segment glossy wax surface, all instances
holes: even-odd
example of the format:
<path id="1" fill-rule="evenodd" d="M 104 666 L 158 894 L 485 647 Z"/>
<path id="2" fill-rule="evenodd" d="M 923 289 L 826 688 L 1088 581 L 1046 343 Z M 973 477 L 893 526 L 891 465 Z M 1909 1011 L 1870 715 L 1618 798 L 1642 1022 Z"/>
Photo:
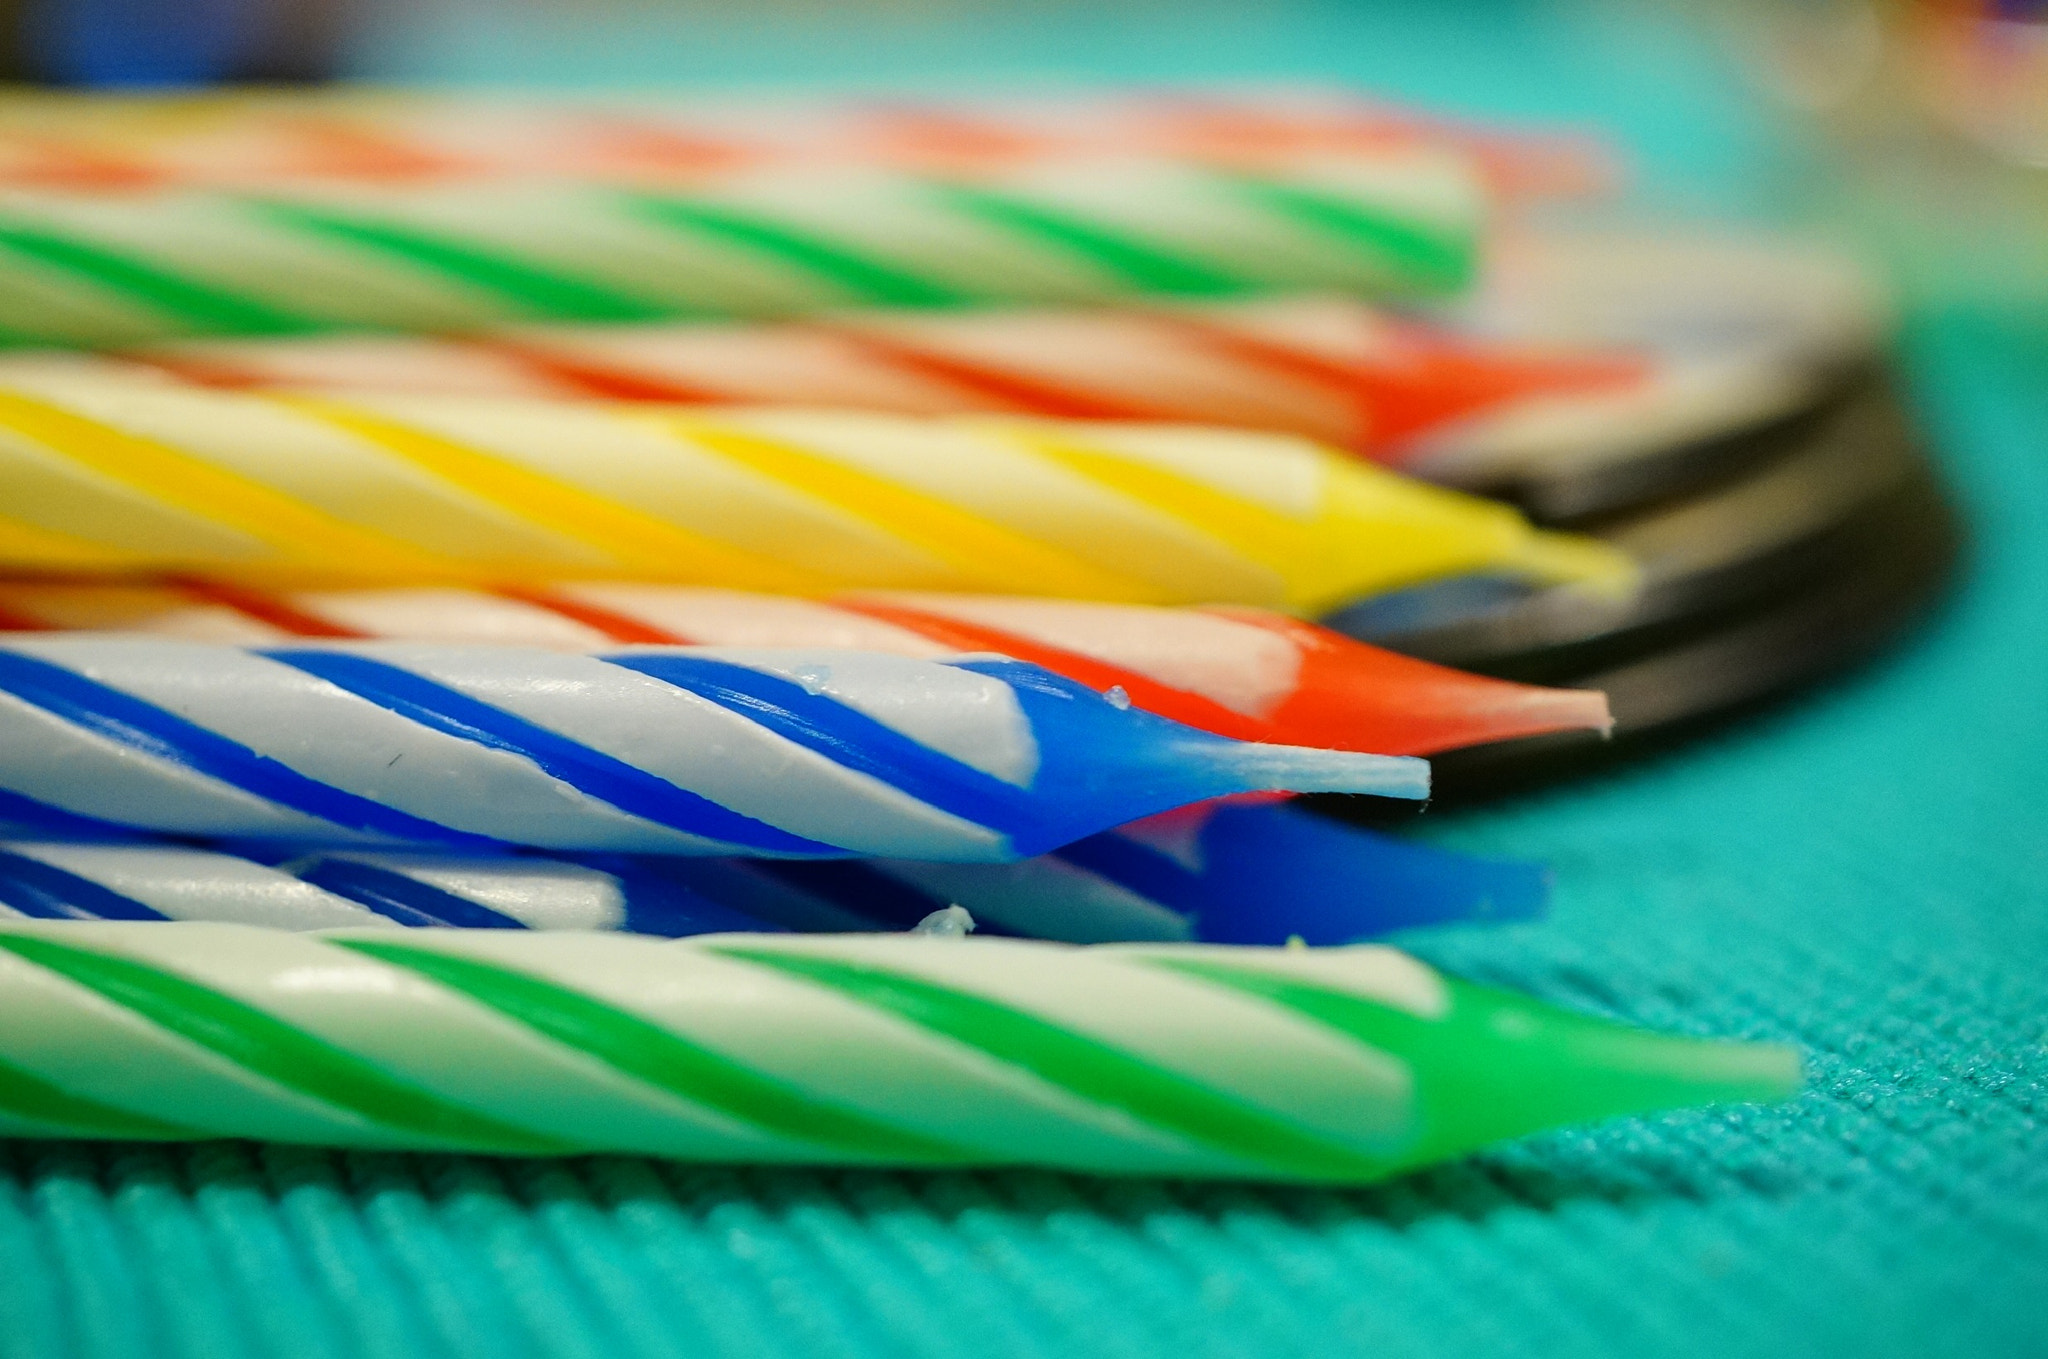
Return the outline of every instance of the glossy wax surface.
<path id="1" fill-rule="evenodd" d="M 297 934 L 230 924 L 0 924 L 0 1011 L 15 1018 L 0 1046 L 0 1132 L 147 1138 L 243 1135 L 331 1145 L 563 1154 L 624 1150 L 692 1160 L 905 1165 L 1037 1164 L 1103 1172 L 1358 1181 L 1538 1127 L 1684 1104 L 1782 1099 L 1798 1087 L 1798 1057 L 1790 1048 L 1708 1042 L 1630 1030 L 1448 980 L 1390 948 L 1241 950 L 1180 945 L 1067 946 L 921 935 L 714 934 L 679 942 L 616 934 L 390 929 Z"/>
<path id="2" fill-rule="evenodd" d="M 59 344 L 103 345 L 188 334 L 255 334 L 366 327 L 432 332 L 535 320 L 639 321 L 686 315 L 790 315 L 865 303 L 934 307 L 1005 301 L 1100 301 L 1147 293 L 1213 296 L 1313 285 L 1404 295 L 1454 291 L 1471 277 L 1484 204 L 1474 167 L 1453 151 L 1410 143 L 1364 157 L 1307 153 L 1250 165 L 1111 148 L 956 175 L 853 164 L 774 166 L 695 176 L 682 183 L 599 184 L 524 174 L 440 182 L 353 186 L 273 184 L 255 192 L 152 186 L 114 194 L 31 188 L 9 190 L 0 227 L 0 322 L 7 334 Z"/>
<path id="3" fill-rule="evenodd" d="M 1413 660 L 1279 614 L 1253 609 L 1180 610 L 1015 597 L 932 594 L 867 594 L 820 601 L 712 589 L 605 582 L 563 582 L 526 588 L 403 587 L 368 591 L 271 591 L 191 578 L 162 584 L 106 585 L 21 580 L 0 583 L 0 631 L 83 629 L 130 632 L 256 645 L 294 638 L 384 638 L 601 651 L 618 643 L 850 647 L 922 658 L 969 652 L 995 652 L 1040 665 L 1105 693 L 1117 687 L 1138 707 L 1214 733 L 1255 740 L 1414 756 L 1555 730 L 1605 728 L 1611 719 L 1600 694 L 1509 684 Z"/>
<path id="4" fill-rule="evenodd" d="M 1635 584 L 1631 561 L 1594 540 L 1537 532 L 1512 508 L 1402 478 L 1296 436 L 1186 426 L 969 417 L 933 420 L 806 408 L 698 408 L 386 394 L 333 397 L 216 392 L 98 377 L 47 375 L 0 382 L 0 562 L 17 568 L 116 571 L 190 569 L 260 581 L 530 581 L 569 576 L 649 579 L 803 593 L 864 587 L 981 590 L 1146 603 L 1252 603 L 1315 615 L 1359 597 L 1433 578 L 1488 571 L 1624 594 Z"/>
<path id="5" fill-rule="evenodd" d="M 202 848 L 137 842 L 80 818 L 0 793 L 0 811 L 10 823 L 0 841 L 0 919 L 213 921 L 302 930 L 394 923 L 414 927 L 624 931 L 672 937 L 729 930 L 882 931 L 911 929 L 935 912 L 964 907 L 979 933 L 1090 943 L 1142 940 L 1255 944 L 1346 944 L 1419 925 L 1465 920 L 1496 924 L 1541 916 L 1549 877 L 1538 865 L 1454 854 L 1337 822 L 1282 802 L 1211 803 L 1084 838 L 1053 853 L 1001 866 L 879 859 L 816 861 L 597 853 L 574 856 L 375 850 L 239 843 Z"/>
<path id="6" fill-rule="evenodd" d="M 1338 791 L 1425 797 L 1428 766 L 1416 759 L 1235 741 L 1174 723 L 1032 665 L 993 655 L 930 661 L 847 650 L 649 647 L 592 657 L 516 648 L 373 642 L 250 649 L 107 634 L 19 635 L 0 645 L 0 789 L 37 806 L 137 831 L 269 841 L 830 858 L 876 855 L 959 862 L 1008 862 L 1186 804 L 1238 793 Z"/>
<path id="7" fill-rule="evenodd" d="M 0 354 L 0 372 L 93 372 L 221 387 L 339 391 L 377 389 L 501 396 L 572 396 L 679 403 L 785 402 L 916 414 L 1001 413 L 1073 418 L 1178 421 L 1292 431 L 1396 465 L 1471 422 L 1557 418 L 1587 398 L 1596 436 L 1603 403 L 1652 387 L 1658 364 L 1628 346 L 1504 338 L 1399 317 L 1347 296 L 1309 294 L 1198 306 L 1139 302 L 1116 308 L 856 311 L 799 321 L 525 327 L 468 336 L 338 335 L 171 343 L 107 354 L 38 350 Z M 1642 411 L 1622 407 L 1607 423 L 1641 419 Z"/>

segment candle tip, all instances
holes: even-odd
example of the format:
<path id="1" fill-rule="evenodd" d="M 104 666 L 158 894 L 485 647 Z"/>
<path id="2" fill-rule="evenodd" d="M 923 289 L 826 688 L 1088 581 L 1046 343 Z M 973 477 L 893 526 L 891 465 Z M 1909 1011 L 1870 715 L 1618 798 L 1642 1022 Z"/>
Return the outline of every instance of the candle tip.
<path id="1" fill-rule="evenodd" d="M 1425 800 L 1430 794 L 1430 767 L 1426 759 L 1254 742 L 1236 742 L 1224 747 L 1224 757 L 1245 792 L 1336 793 L 1363 794 L 1415 800 Z"/>
<path id="2" fill-rule="evenodd" d="M 1597 539 L 1574 534 L 1535 531 L 1528 534 L 1517 547 L 1508 564 L 1538 582 L 1572 587 L 1595 597 L 1618 602 L 1632 598 L 1641 587 L 1642 570 L 1636 561 L 1623 551 Z"/>
<path id="3" fill-rule="evenodd" d="M 1570 1012 L 1527 997 L 1446 978 L 1451 1006 L 1440 1044 L 1417 1064 L 1418 1080 L 1436 1087 L 1424 1139 L 1411 1155 L 1420 1163 L 1540 1129 L 1708 1105 L 1777 1101 L 1796 1095 L 1802 1083 L 1799 1051 L 1783 1044 L 1724 1041 L 1653 1032 Z"/>

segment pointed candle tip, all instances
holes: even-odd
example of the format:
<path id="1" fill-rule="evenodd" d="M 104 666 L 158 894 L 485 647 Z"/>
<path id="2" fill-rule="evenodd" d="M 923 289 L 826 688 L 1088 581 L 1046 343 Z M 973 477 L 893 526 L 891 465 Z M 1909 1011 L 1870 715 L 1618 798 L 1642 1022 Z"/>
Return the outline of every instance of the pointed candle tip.
<path id="1" fill-rule="evenodd" d="M 1425 759 L 1255 742 L 1234 742 L 1222 746 L 1219 753 L 1244 792 L 1279 791 L 1298 793 L 1349 793 L 1418 800 L 1430 796 L 1430 767 Z"/>
<path id="2" fill-rule="evenodd" d="M 1799 1050 L 1788 1045 L 1771 1043 L 1699 1042 L 1690 1056 L 1691 1073 L 1698 1086 L 1699 1103 L 1727 1103 L 1770 1102 L 1794 1097 L 1804 1085 L 1803 1058 Z"/>
<path id="3" fill-rule="evenodd" d="M 1604 739 L 1612 736 L 1615 723 L 1608 696 L 1600 690 L 1532 688 L 1525 700 L 1523 715 L 1532 721 L 1542 723 L 1545 729 L 1559 731 L 1582 730 L 1596 732 Z"/>
<path id="4" fill-rule="evenodd" d="M 1631 599 L 1641 588 L 1642 568 L 1629 554 L 1598 539 L 1572 534 L 1533 530 L 1522 540 L 1510 563 L 1538 582 L 1573 587 L 1595 597 L 1618 603 Z"/>
<path id="5" fill-rule="evenodd" d="M 1467 677 L 1465 683 L 1455 691 L 1460 706 L 1445 713 L 1425 744 L 1419 740 L 1412 748 L 1420 753 L 1561 733 L 1586 731 L 1610 738 L 1616 723 L 1606 694 L 1600 690 L 1551 688 Z"/>
<path id="6" fill-rule="evenodd" d="M 1445 1033 L 1457 1033 L 1463 1052 L 1441 1047 L 1429 1070 L 1437 1096 L 1427 1148 L 1430 1157 L 1545 1128 L 1708 1105 L 1777 1101 L 1795 1095 L 1802 1085 L 1802 1058 L 1796 1049 L 1780 1044 L 1719 1041 L 1648 1031 L 1562 1010 L 1535 999 L 1445 978 L 1453 1006 Z"/>

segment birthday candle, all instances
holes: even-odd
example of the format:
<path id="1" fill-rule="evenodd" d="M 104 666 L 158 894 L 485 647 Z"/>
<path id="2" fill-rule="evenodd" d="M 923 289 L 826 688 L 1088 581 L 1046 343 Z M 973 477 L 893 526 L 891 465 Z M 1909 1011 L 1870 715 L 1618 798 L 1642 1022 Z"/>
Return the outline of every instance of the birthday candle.
<path id="1" fill-rule="evenodd" d="M 182 920 L 229 922 L 293 931 L 371 925 L 558 930 L 616 930 L 670 936 L 734 930 L 768 932 L 779 923 L 734 908 L 665 871 L 660 859 L 649 859 L 644 873 L 618 865 L 615 872 L 565 859 L 504 855 L 354 851 L 289 847 L 234 852 L 144 841 L 0 839 L 0 918 L 151 921 Z"/>
<path id="2" fill-rule="evenodd" d="M 1075 842 L 1051 854 L 1006 865 L 963 865 L 883 859 L 854 864 L 756 860 L 753 867 L 902 928 L 945 903 L 962 903 L 984 924 L 1011 933 L 1082 943 L 1141 939 L 1246 944 L 1344 944 L 1412 927 L 1453 923 L 1500 923 L 1538 918 L 1547 907 L 1548 875 L 1536 865 L 1466 856 L 1371 832 L 1286 804 L 1209 804 L 1168 813 Z M 849 880 L 870 870 L 892 882 L 887 910 Z M 777 920 L 800 925 L 810 917 L 778 912 Z"/>
<path id="3" fill-rule="evenodd" d="M 516 98 L 407 91 L 180 92 L 174 100 L 9 91 L 0 123 L 0 184 L 89 189 L 125 189 L 176 184 L 257 187 L 295 181 L 416 183 L 474 176 L 540 173 L 614 182 L 684 182 L 752 166 L 859 163 L 944 171 L 1002 168 L 1037 159 L 1121 150 L 1254 165 L 1307 151 L 1379 159 L 1395 149 L 1426 145 L 1468 157 L 1497 193 L 1519 195 L 1581 192 L 1604 177 L 1599 153 L 1581 141 L 1453 124 L 1332 89 L 1294 86 L 1273 89 L 1075 90 L 1054 97 L 960 100 L 838 99 Z"/>
<path id="4" fill-rule="evenodd" d="M 716 410 L 428 397 L 275 397 L 106 380 L 48 377 L 0 385 L 0 564 L 49 567 L 198 569 L 256 579 L 487 580 L 625 576 L 813 594 L 853 587 L 985 590 L 1147 603 L 1238 602 L 1316 613 L 1389 587 L 1480 570 L 1628 592 L 1634 569 L 1625 557 L 1591 540 L 1538 533 L 1510 508 L 1404 480 L 1291 436 L 1185 427 L 996 418 L 937 420 L 791 409 Z"/>
<path id="5" fill-rule="evenodd" d="M 0 630 L 62 628 L 132 631 L 258 646 L 298 637 L 361 637 L 602 650 L 620 643 L 852 648 L 928 658 L 964 651 L 996 652 L 1035 663 L 1103 692 L 1118 688 L 1137 706 L 1198 728 L 1243 739 L 1408 756 L 1572 728 L 1605 729 L 1611 721 L 1601 694 L 1512 684 L 1416 661 L 1295 619 L 1250 608 L 1193 610 L 988 596 L 874 593 L 827 602 L 702 588 L 594 582 L 502 590 L 430 587 L 278 593 L 196 581 L 133 586 L 0 581 Z"/>
<path id="6" fill-rule="evenodd" d="M 1138 295 L 1221 296 L 1274 288 L 1323 286 L 1395 295 L 1456 290 L 1471 277 L 1483 198 L 1466 162 L 1432 147 L 1405 147 L 1376 158 L 1306 155 L 1243 170 L 1170 157 L 1113 154 L 1066 157 L 989 171 L 934 176 L 853 165 L 746 171 L 673 188 L 502 178 L 443 184 L 260 191 L 147 190 L 115 195 L 0 188 L 0 334 L 57 343 L 111 345 L 184 334 L 277 333 L 342 326 L 438 331 L 546 319 L 626 321 L 678 316 L 799 314 L 857 305 L 947 306 L 1002 301 L 1086 301 Z"/>
<path id="7" fill-rule="evenodd" d="M 1035 1164 L 1084 1171 L 1359 1182 L 1554 1125 L 1700 1103 L 1785 1098 L 1798 1087 L 1798 1057 L 1786 1047 L 1704 1041 L 1635 1030 L 1457 981 L 1384 947 L 1267 950 L 1193 945 L 1070 945 L 907 936 L 716 935 L 675 942 L 607 934 L 456 930 L 348 930 L 315 936 L 226 925 L 0 922 L 0 1128 L 12 1136 L 175 1139 L 238 1137 L 328 1145 L 545 1154 L 628 1152 L 694 1160 L 899 1165 Z"/>
<path id="8" fill-rule="evenodd" d="M 1041 852 L 1140 817 L 1213 797 L 1268 789 L 1426 796 L 1427 768 L 1421 760 L 1233 741 L 1174 723 L 1029 664 L 994 656 L 934 662 L 855 651 L 647 648 L 593 657 L 513 648 L 390 643 L 306 644 L 262 650 L 82 634 L 13 637 L 0 644 L 0 789 L 74 813 L 153 832 L 224 837 L 805 857 L 865 855 L 996 863 Z"/>
<path id="9" fill-rule="evenodd" d="M 611 855 L 548 856 L 241 845 L 206 849 L 112 837 L 82 819 L 43 816 L 0 839 L 0 916 L 87 920 L 211 920 L 302 930 L 364 925 L 616 930 L 674 936 L 733 929 L 830 931 L 904 929 L 954 904 L 967 909 L 981 931 L 1088 943 L 1126 940 L 1345 943 L 1427 923 L 1520 921 L 1541 914 L 1548 891 L 1541 870 L 1527 864 L 1470 858 L 1386 837 L 1282 805 L 1212 805 L 1095 836 L 1016 865 L 934 864 L 906 860 L 806 861 Z M 0 802 L 0 811 L 35 813 L 38 809 Z"/>
<path id="10" fill-rule="evenodd" d="M 1672 380 L 1652 358 L 1624 349 L 1513 342 L 1392 317 L 1355 299 L 1331 295 L 1294 295 L 1228 303 L 1112 309 L 878 310 L 833 313 L 812 320 L 527 327 L 459 337 L 324 335 L 157 345 L 117 356 L 34 351 L 0 354 L 0 376 L 56 372 L 170 376 L 210 386 L 334 391 L 375 390 L 509 396 L 579 396 L 665 402 L 775 402 L 916 414 L 1017 413 L 1066 418 L 1189 422 L 1295 432 L 1396 464 L 1422 450 L 1438 453 L 1477 420 L 1495 424 L 1532 411 L 1553 423 L 1575 412 L 1598 433 L 1599 415 L 1627 396 L 1630 419 L 1650 415 Z M 1457 470 L 1471 476 L 1488 471 L 1482 452 L 1460 447 Z"/>

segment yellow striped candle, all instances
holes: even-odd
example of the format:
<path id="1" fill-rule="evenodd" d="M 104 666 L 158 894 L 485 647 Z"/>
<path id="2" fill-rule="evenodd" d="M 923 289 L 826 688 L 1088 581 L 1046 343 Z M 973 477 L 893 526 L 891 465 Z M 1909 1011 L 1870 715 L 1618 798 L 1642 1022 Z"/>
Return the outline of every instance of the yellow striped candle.
<path id="1" fill-rule="evenodd" d="M 1594 541 L 1535 531 L 1511 508 L 1406 480 L 1296 437 L 1190 427 L 991 418 L 933 420 L 799 409 L 719 409 L 411 396 L 320 397 L 216 392 L 115 380 L 49 377 L 0 387 L 0 563 L 10 567 L 105 571 L 190 570 L 270 582 L 487 581 L 622 577 L 814 594 L 858 587 L 993 591 L 1140 603 L 1239 602 L 1316 613 L 1372 593 L 1454 574 L 1497 572 L 1626 592 L 1634 581 L 1628 560 Z"/>

